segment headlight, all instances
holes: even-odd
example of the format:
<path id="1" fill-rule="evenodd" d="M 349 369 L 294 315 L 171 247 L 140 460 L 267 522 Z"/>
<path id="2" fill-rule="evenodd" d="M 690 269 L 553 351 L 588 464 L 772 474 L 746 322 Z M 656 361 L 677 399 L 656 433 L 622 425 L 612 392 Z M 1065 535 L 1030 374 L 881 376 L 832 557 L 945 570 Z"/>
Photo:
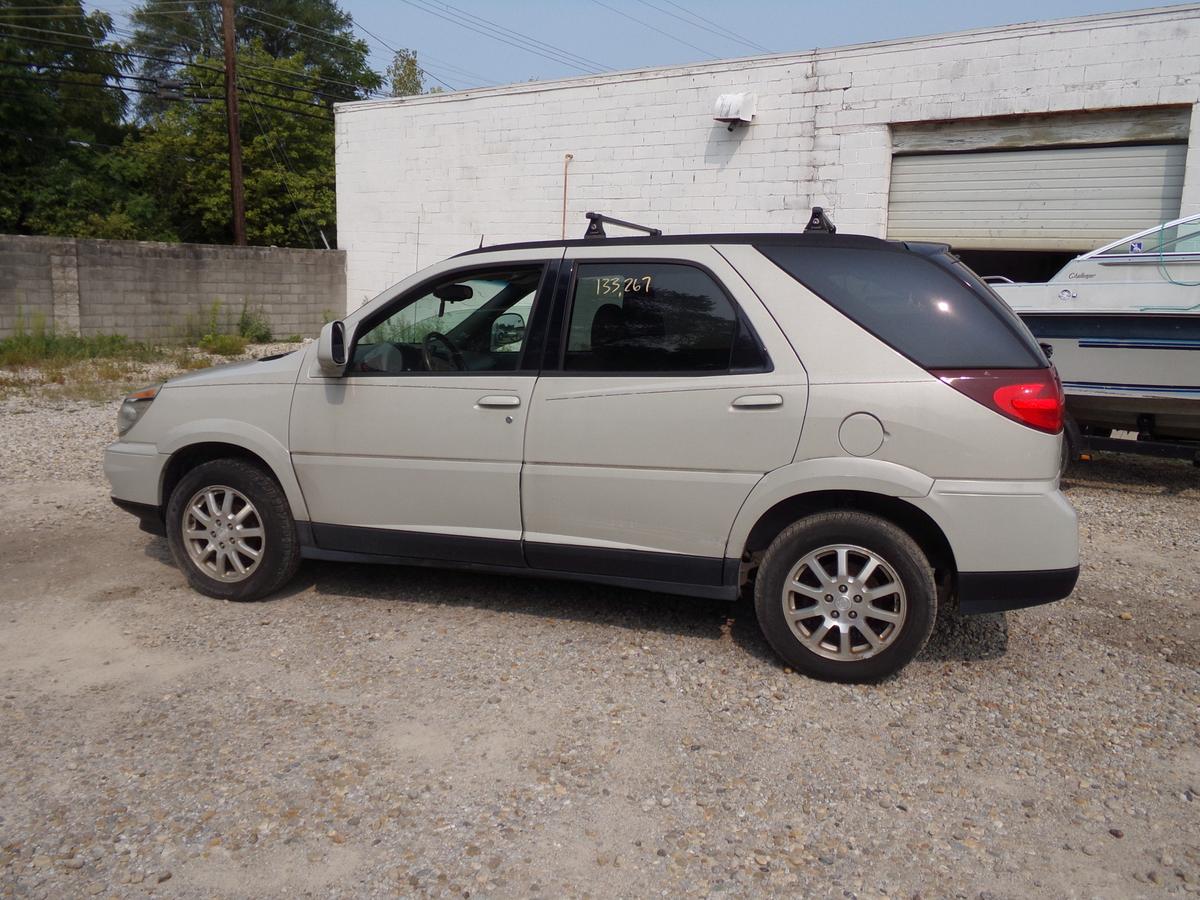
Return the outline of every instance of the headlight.
<path id="1" fill-rule="evenodd" d="M 118 436 L 123 436 L 139 421 L 159 392 L 161 385 L 154 385 L 128 395 L 124 400 L 119 410 L 117 428 Z"/>

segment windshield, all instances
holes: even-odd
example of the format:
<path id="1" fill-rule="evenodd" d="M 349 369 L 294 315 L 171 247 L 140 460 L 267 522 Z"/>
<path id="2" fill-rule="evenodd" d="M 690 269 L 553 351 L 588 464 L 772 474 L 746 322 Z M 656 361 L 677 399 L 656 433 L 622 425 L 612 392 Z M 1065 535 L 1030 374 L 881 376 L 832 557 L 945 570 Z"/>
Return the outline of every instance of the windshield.
<path id="1" fill-rule="evenodd" d="M 1147 254 L 1200 254 L 1200 217 L 1194 217 L 1186 220 L 1165 225 L 1156 231 L 1124 240 L 1098 252 L 1096 256 L 1117 256 Z"/>

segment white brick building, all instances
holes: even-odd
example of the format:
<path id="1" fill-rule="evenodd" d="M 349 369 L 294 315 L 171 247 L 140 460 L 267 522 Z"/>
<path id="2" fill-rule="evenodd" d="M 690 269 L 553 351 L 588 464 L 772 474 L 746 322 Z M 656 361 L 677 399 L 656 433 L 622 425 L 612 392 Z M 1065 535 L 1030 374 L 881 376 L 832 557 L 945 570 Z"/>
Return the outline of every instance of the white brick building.
<path id="1" fill-rule="evenodd" d="M 677 232 L 802 229 L 812 205 L 825 206 L 841 231 L 885 236 L 942 239 L 977 253 L 976 266 L 995 269 L 1006 251 L 1083 250 L 1159 220 L 1200 210 L 1200 4 L 1170 7 L 819 50 L 338 106 L 336 120 L 339 245 L 348 251 L 347 298 L 350 309 L 421 266 L 478 244 L 560 237 L 566 153 L 566 234 L 581 236 L 585 210 L 597 210 Z M 758 111 L 751 125 L 730 131 L 711 117 L 717 94 L 755 92 Z"/>

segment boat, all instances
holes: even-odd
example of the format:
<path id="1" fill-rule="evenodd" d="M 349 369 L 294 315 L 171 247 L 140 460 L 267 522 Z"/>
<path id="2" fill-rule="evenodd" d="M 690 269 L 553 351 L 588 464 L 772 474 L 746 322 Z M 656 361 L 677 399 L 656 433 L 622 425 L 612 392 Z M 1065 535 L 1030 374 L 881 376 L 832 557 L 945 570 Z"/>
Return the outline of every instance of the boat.
<path id="1" fill-rule="evenodd" d="M 1143 441 L 1200 441 L 1200 213 L 1143 230 L 1074 258 L 1045 283 L 1015 283 L 1003 278 L 984 278 L 1027 324 L 1039 341 L 1052 348 L 1052 359 L 1062 379 L 1068 412 L 1083 434 L 1107 437 L 1114 431 L 1132 431 Z"/>

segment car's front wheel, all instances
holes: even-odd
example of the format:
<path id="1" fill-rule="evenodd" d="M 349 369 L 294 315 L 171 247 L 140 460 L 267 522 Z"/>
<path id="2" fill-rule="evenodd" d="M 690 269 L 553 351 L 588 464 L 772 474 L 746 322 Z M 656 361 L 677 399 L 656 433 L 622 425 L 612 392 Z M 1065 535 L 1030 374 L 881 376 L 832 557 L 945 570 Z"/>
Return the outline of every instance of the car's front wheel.
<path id="1" fill-rule="evenodd" d="M 756 613 L 763 633 L 776 652 L 793 668 L 817 678 L 849 682 L 874 681 L 897 671 L 914 658 L 930 636 L 936 615 L 937 596 L 932 568 L 915 540 L 888 520 L 855 510 L 816 514 L 795 523 L 777 536 L 763 556 L 755 584 Z"/>
<path id="2" fill-rule="evenodd" d="M 173 489 L 166 511 L 168 543 L 177 565 L 184 571 L 192 587 L 206 595 L 222 599 L 245 601 L 259 599 L 275 591 L 293 577 L 301 558 L 295 524 L 282 489 L 270 475 L 257 465 L 239 459 L 221 459 L 204 463 L 189 471 Z"/>

